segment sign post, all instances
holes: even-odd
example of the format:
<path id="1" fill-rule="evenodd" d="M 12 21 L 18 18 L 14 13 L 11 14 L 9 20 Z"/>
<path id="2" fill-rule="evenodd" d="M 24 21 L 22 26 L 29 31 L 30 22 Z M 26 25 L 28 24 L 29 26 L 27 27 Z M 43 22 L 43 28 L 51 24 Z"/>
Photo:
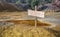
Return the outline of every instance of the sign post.
<path id="1" fill-rule="evenodd" d="M 35 29 L 37 26 L 37 16 L 35 16 Z M 35 11 L 37 11 L 37 6 L 35 6 Z"/>
<path id="2" fill-rule="evenodd" d="M 38 17 L 44 18 L 44 13 L 46 12 L 41 11 L 37 11 L 37 6 L 35 6 L 35 10 L 28 10 L 28 15 L 36 17 L 35 18 L 35 27 L 37 27 L 37 21 Z"/>
<path id="3" fill-rule="evenodd" d="M 35 17 L 35 27 L 37 27 L 37 17 Z"/>

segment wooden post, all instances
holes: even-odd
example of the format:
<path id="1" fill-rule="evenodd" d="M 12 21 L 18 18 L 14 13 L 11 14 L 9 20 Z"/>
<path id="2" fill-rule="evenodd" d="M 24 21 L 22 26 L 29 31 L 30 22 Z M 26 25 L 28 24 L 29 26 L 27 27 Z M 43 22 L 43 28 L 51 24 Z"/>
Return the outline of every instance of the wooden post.
<path id="1" fill-rule="evenodd" d="M 37 26 L 37 17 L 35 15 L 35 29 Z M 37 6 L 35 6 L 35 13 L 37 10 Z"/>
<path id="2" fill-rule="evenodd" d="M 35 29 L 37 26 L 37 17 L 35 17 Z"/>

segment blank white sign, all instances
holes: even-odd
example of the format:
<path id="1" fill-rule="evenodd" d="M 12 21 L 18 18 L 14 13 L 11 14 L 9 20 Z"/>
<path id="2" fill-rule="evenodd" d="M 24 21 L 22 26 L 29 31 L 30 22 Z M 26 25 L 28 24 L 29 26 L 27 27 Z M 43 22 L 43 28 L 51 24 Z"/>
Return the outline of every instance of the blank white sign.
<path id="1" fill-rule="evenodd" d="M 33 16 L 44 18 L 44 16 L 45 12 L 41 11 L 40 11 L 28 10 L 28 15 Z"/>

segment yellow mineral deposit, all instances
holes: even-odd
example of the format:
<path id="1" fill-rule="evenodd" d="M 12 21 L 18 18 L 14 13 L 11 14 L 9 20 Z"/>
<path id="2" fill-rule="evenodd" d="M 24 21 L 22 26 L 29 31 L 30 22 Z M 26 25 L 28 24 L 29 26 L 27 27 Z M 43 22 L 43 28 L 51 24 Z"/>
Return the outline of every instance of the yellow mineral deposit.
<path id="1" fill-rule="evenodd" d="M 0 37 L 55 37 L 55 35 L 53 33 L 49 32 L 49 31 L 41 27 L 39 28 L 30 27 L 30 28 L 28 27 L 28 28 L 21 28 L 21 26 L 20 25 L 13 25 L 8 27 L 8 26 L 4 26 L 9 28 L 4 28 L 2 27 L 2 29 L 0 29 L 0 31 L 2 31 L 2 32 L 0 32 Z M 0 27 L 1 28 L 1 27 Z"/>

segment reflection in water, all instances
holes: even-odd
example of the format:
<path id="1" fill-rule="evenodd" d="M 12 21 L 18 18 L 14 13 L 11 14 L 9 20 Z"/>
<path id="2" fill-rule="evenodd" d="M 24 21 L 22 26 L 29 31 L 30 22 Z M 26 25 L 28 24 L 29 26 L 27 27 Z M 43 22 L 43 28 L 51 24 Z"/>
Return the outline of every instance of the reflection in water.
<path id="1" fill-rule="evenodd" d="M 15 24 L 11 22 L 0 21 L 0 26 L 10 26 Z"/>

